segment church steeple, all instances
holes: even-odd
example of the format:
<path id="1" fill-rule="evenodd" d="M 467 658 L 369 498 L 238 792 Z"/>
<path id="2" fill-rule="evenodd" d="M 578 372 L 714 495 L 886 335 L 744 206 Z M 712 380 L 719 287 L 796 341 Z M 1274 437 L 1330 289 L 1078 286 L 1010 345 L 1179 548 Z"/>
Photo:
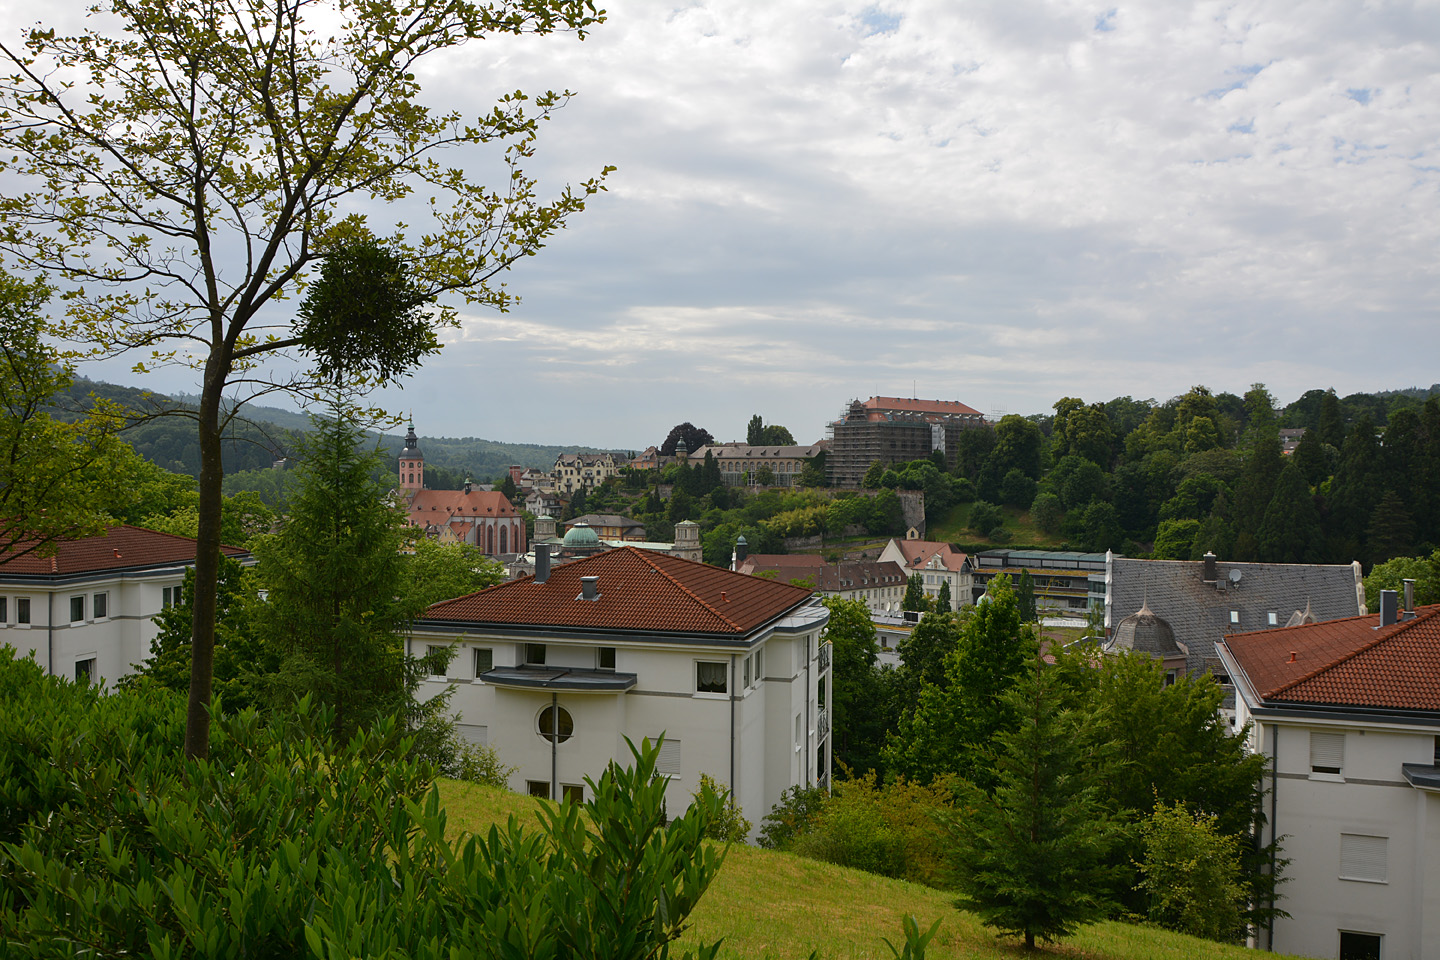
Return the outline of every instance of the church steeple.
<path id="1" fill-rule="evenodd" d="M 409 423 L 404 448 L 399 455 L 398 478 L 400 490 L 418 491 L 424 488 L 423 467 L 424 469 L 423 454 L 419 448 L 413 420 Z"/>

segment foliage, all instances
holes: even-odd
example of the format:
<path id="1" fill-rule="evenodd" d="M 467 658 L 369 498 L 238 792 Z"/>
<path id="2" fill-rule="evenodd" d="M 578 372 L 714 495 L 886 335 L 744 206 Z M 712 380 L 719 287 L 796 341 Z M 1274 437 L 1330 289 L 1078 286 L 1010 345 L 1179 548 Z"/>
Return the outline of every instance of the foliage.
<path id="1" fill-rule="evenodd" d="M 306 703 L 293 715 L 264 724 L 256 711 L 216 718 L 211 761 L 183 758 L 184 701 L 158 688 L 109 696 L 42 675 L 35 665 L 0 651 L 0 722 L 8 735 L 0 741 L 0 826 L 10 844 L 0 849 L 0 950 L 15 958 L 68 955 L 78 949 L 95 955 L 292 957 L 395 956 L 437 960 L 455 955 L 662 958 L 719 869 L 723 856 L 703 840 L 722 798 L 707 792 L 665 828 L 664 781 L 654 775 L 658 748 L 643 743 L 627 769 L 612 764 L 598 782 L 588 781 L 593 799 L 581 808 L 568 803 L 542 808 L 540 829 L 525 830 L 514 820 L 483 835 L 450 840 L 429 766 L 408 758 L 401 727 L 388 719 L 340 744 L 329 739 L 333 718 Z M 49 720 L 43 730 L 28 723 L 38 716 Z"/>
<path id="2" fill-rule="evenodd" d="M 718 813 L 710 822 L 705 835 L 709 839 L 727 843 L 746 843 L 752 828 L 751 822 L 744 817 L 741 809 L 730 792 L 720 787 L 714 778 L 702 772 L 697 790 L 691 795 L 694 802 L 703 802 L 706 796 L 720 796 L 724 798 L 722 807 Z"/>
<path id="3" fill-rule="evenodd" d="M 255 492 L 240 491 L 231 496 L 221 496 L 221 542 L 227 546 L 248 547 L 253 539 L 270 531 L 276 519 L 276 515 Z M 176 506 L 168 511 L 149 514 L 137 522 L 139 526 L 158 531 L 193 538 L 197 537 L 199 524 L 198 499 L 187 489 L 186 503 Z"/>
<path id="4" fill-rule="evenodd" d="M 659 450 L 660 455 L 666 457 L 674 456 L 679 440 L 684 439 L 688 452 L 693 453 L 700 448 L 715 443 L 714 438 L 709 431 L 695 426 L 687 421 L 673 427 L 667 435 Z"/>
<path id="5" fill-rule="evenodd" d="M 1145 857 L 1138 865 L 1141 876 L 1139 887 L 1149 898 L 1148 919 L 1169 928 L 1207 939 L 1235 942 L 1242 941 L 1245 929 L 1242 917 L 1246 894 L 1240 875 L 1241 838 L 1220 832 L 1214 815 L 1193 814 L 1182 804 L 1157 802 L 1150 816 L 1139 826 Z"/>
<path id="6" fill-rule="evenodd" d="M 425 537 L 418 537 L 411 542 L 413 553 L 406 555 L 402 563 L 404 568 L 405 592 L 415 607 L 421 609 L 439 601 L 465 595 L 505 581 L 504 567 L 499 562 L 485 556 L 473 545 L 466 543 L 443 544 Z"/>
<path id="7" fill-rule="evenodd" d="M 918 923 L 914 917 L 907 914 L 902 920 L 902 930 L 904 937 L 904 946 L 898 951 L 888 939 L 882 938 L 892 953 L 894 960 L 924 960 L 926 949 L 937 934 L 942 921 L 938 918 L 926 933 L 922 934 Z"/>
<path id="8" fill-rule="evenodd" d="M 761 847 L 779 850 L 790 850 L 796 839 L 809 830 L 822 811 L 828 798 L 827 792 L 822 788 L 797 785 L 783 791 L 779 800 L 763 819 L 758 843 Z"/>
<path id="9" fill-rule="evenodd" d="M 384 328 L 368 326 L 342 295 L 293 326 L 282 300 L 308 285 L 321 292 L 336 286 L 315 270 L 330 255 L 375 244 L 404 256 L 417 298 L 457 292 L 471 302 L 506 310 L 514 298 L 494 278 L 541 247 L 604 184 L 596 178 L 545 203 L 522 166 L 534 155 L 538 126 L 568 95 L 509 93 L 475 122 L 429 110 L 418 102 L 425 59 L 487 35 L 572 31 L 581 36 L 603 17 L 587 0 L 539 0 L 520 9 L 489 3 L 401 8 L 387 1 L 357 7 L 337 3 L 179 0 L 170 5 L 120 4 L 91 12 L 111 18 L 115 31 L 68 36 L 39 26 L 28 33 L 23 48 L 0 47 L 14 75 L 0 91 L 0 112 L 8 117 L 0 158 L 11 186 L 0 201 L 0 249 L 66 283 L 67 315 L 53 331 L 99 355 L 148 350 L 138 369 L 179 362 L 203 372 L 195 417 L 200 487 L 194 652 L 186 750 L 197 757 L 206 754 L 223 463 L 222 433 L 238 412 L 230 389 L 313 389 L 343 361 L 346 384 L 360 388 L 412 371 L 414 361 L 438 348 L 433 326 L 404 308 L 369 315 L 388 321 Z M 380 212 L 418 189 L 428 197 L 428 222 L 408 236 L 397 219 L 382 240 L 352 204 L 373 198 Z M 461 163 L 439 163 L 442 149 L 498 147 L 503 185 L 494 190 L 468 182 Z M 316 370 L 263 369 L 266 360 L 301 350 L 318 359 Z M 454 323 L 454 308 L 441 307 L 433 323 Z"/>
<path id="10" fill-rule="evenodd" d="M 950 580 L 947 578 L 942 580 L 938 591 L 934 599 L 933 605 L 933 609 L 939 612 L 950 612 L 955 609 L 950 585 Z"/>
<path id="11" fill-rule="evenodd" d="M 1034 583 L 1028 569 L 1022 569 L 1016 594 L 1021 620 L 1026 623 L 1035 623 L 1039 621 Z"/>
<path id="12" fill-rule="evenodd" d="M 1399 557 L 1377 565 L 1364 580 L 1364 586 L 1368 611 L 1374 613 L 1379 612 L 1379 595 L 1381 590 L 1396 590 L 1403 602 L 1403 582 L 1406 578 L 1415 580 L 1414 601 L 1417 605 L 1440 603 L 1440 549 L 1426 557 Z"/>
<path id="13" fill-rule="evenodd" d="M 977 912 L 983 921 L 1005 935 L 1022 935 L 1027 949 L 1033 949 L 1037 938 L 1050 941 L 1105 916 L 1108 862 L 1115 831 L 1083 769 L 1084 756 L 1074 745 L 1080 723 L 1074 712 L 1063 707 L 1063 691 L 1036 654 L 1022 680 L 1002 695 L 1017 724 L 994 735 L 996 785 L 991 793 L 970 782 L 962 784 L 959 810 L 936 814 L 950 838 L 952 871 L 964 906 Z"/>
<path id="14" fill-rule="evenodd" d="M 760 415 L 756 414 L 752 416 L 747 427 L 747 443 L 753 446 L 788 446 L 795 445 L 794 437 L 788 429 L 778 424 L 765 425 Z"/>
<path id="15" fill-rule="evenodd" d="M 872 490 L 879 489 L 887 466 L 883 461 L 876 460 L 871 463 L 863 477 L 861 483 L 863 489 Z"/>
<path id="16" fill-rule="evenodd" d="M 821 803 L 791 846 L 800 855 L 865 871 L 931 885 L 939 885 L 946 867 L 941 834 L 931 812 L 950 806 L 953 786 L 949 778 L 927 786 L 898 778 L 882 785 L 873 771 L 862 777 L 838 781 L 833 795 Z"/>
<path id="17" fill-rule="evenodd" d="M 116 436 L 123 423 L 118 406 L 99 401 L 87 415 L 66 421 L 53 416 L 47 409 L 71 385 L 72 371 L 43 340 L 46 329 L 41 309 L 52 291 L 44 281 L 24 282 L 0 272 L 0 564 L 33 553 L 52 556 L 59 541 L 95 535 L 138 500 L 136 455 Z"/>
<path id="18" fill-rule="evenodd" d="M 984 500 L 978 500 L 970 505 L 969 526 L 973 531 L 982 536 L 986 536 L 994 529 L 1003 526 L 1004 515 L 1000 508 Z"/>
<path id="19" fill-rule="evenodd" d="M 463 782 L 480 784 L 507 790 L 510 777 L 518 768 L 504 764 L 497 750 L 491 746 L 466 742 L 458 745 L 453 751 L 453 759 L 444 771 L 446 776 Z"/>
<path id="20" fill-rule="evenodd" d="M 830 615 L 824 634 L 832 649 L 832 702 L 833 755 L 837 765 L 862 772 L 880 768 L 880 749 L 888 722 L 887 707 L 877 671 L 878 646 L 874 624 L 865 601 L 830 596 L 822 600 Z"/>
<path id="21" fill-rule="evenodd" d="M 1031 503 L 1029 509 L 1032 521 L 1043 531 L 1048 534 L 1053 534 L 1059 531 L 1063 516 L 1063 509 L 1059 499 L 1055 494 L 1048 492 L 1042 492 L 1037 494 Z"/>
<path id="22" fill-rule="evenodd" d="M 933 608 L 930 600 L 925 594 L 923 575 L 917 572 L 911 574 L 907 579 L 907 585 L 902 600 L 902 610 L 914 612 L 928 612 Z"/>

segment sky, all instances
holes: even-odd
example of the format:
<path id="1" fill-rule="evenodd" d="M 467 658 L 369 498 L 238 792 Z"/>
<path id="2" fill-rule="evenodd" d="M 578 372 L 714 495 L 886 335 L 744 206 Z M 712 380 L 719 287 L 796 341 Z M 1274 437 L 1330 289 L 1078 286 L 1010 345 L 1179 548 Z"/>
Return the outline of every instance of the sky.
<path id="1" fill-rule="evenodd" d="M 378 401 L 428 435 L 641 449 L 687 420 L 724 439 L 742 439 L 751 414 L 788 426 L 801 443 L 818 439 L 851 399 L 879 395 L 959 400 L 989 415 L 1046 412 L 1059 397 L 1166 399 L 1199 384 L 1238 394 L 1261 381 L 1284 403 L 1315 387 L 1347 394 L 1440 382 L 1440 3 L 1186 2 L 1121 5 L 1035 0 L 848 2 L 721 0 L 684 4 L 623 0 L 583 42 L 567 36 L 473 42 L 421 71 L 426 103 L 480 114 L 501 90 L 573 89 L 577 95 L 544 128 L 530 170 L 551 195 L 614 164 L 607 187 L 567 229 L 506 279 L 523 301 L 506 314 L 462 309 L 461 328 L 404 388 L 382 391 Z M 114 364 L 81 370 L 96 378 L 186 390 L 185 374 L 139 378 Z"/>

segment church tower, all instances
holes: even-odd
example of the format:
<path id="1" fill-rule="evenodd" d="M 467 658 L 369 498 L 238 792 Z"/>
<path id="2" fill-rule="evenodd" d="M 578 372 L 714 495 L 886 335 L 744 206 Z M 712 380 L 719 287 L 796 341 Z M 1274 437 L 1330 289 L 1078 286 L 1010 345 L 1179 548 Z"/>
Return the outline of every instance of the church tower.
<path id="1" fill-rule="evenodd" d="M 404 447 L 399 456 L 398 478 L 400 490 L 413 493 L 422 490 L 424 486 L 423 470 L 424 468 L 423 455 L 418 446 L 418 440 L 412 420 L 409 424 Z"/>

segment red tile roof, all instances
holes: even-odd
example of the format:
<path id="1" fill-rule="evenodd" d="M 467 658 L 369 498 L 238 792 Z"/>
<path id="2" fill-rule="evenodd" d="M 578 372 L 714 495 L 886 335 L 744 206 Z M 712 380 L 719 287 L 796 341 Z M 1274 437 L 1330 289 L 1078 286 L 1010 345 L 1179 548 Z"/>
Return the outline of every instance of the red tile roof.
<path id="1" fill-rule="evenodd" d="M 1416 617 L 1380 629 L 1377 614 L 1229 636 L 1223 642 L 1262 700 L 1290 703 L 1327 704 L 1417 710 L 1440 710 L 1440 604 L 1418 608 Z"/>
<path id="2" fill-rule="evenodd" d="M 464 517 L 515 517 L 517 513 L 508 499 L 501 492 L 473 489 L 469 493 L 458 491 L 418 490 L 415 494 L 408 507 L 411 523 L 446 522 L 453 516 Z"/>
<path id="3" fill-rule="evenodd" d="M 40 557 L 32 553 L 6 562 L 0 553 L 0 577 L 7 574 L 40 575 L 72 575 L 149 566 L 193 562 L 196 555 L 196 541 L 191 538 L 125 525 L 108 528 L 102 535 L 59 543 L 56 555 L 52 557 Z M 222 546 L 222 552 L 229 556 L 243 556 L 249 552 L 236 547 Z"/>
<path id="4" fill-rule="evenodd" d="M 980 412 L 958 401 L 926 400 L 875 396 L 864 402 L 864 406 L 871 414 L 872 419 L 882 415 L 883 411 L 898 411 L 910 413 L 962 415 L 981 416 Z"/>
<path id="5" fill-rule="evenodd" d="M 896 542 L 906 562 L 906 566 L 917 570 L 922 569 L 932 558 L 938 554 L 945 569 L 952 571 L 960 571 L 967 558 L 965 554 L 954 550 L 949 543 L 902 539 Z"/>
<path id="6" fill-rule="evenodd" d="M 808 589 L 749 576 L 660 553 L 624 546 L 554 568 L 544 584 L 528 576 L 429 607 L 423 620 L 497 624 L 520 624 L 580 628 L 673 632 L 742 636 L 804 603 L 812 593 Z M 579 600 L 583 576 L 598 576 L 599 600 Z"/>

